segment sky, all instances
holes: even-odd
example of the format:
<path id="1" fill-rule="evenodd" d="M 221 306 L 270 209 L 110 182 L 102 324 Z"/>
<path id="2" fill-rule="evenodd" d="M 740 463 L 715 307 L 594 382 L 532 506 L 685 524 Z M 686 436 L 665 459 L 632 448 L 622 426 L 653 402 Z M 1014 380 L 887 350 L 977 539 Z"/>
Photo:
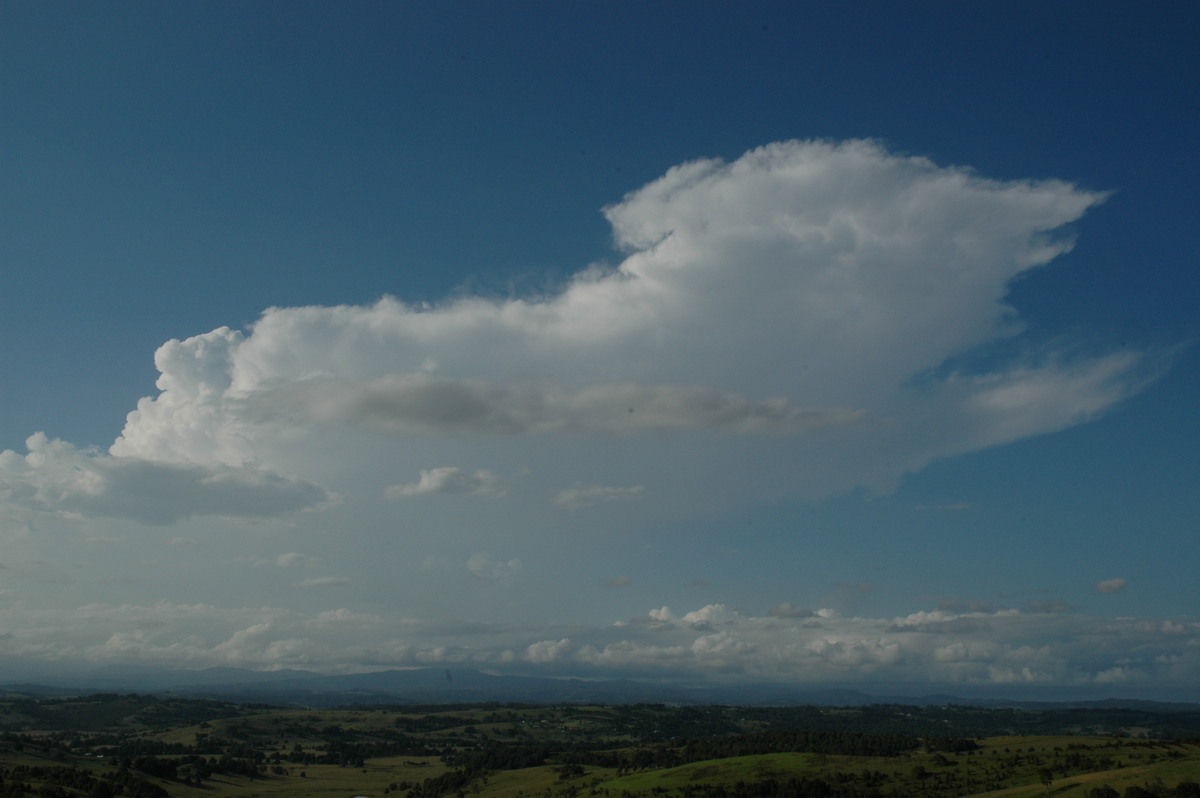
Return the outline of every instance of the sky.
<path id="1" fill-rule="evenodd" d="M 635 678 L 677 684 L 764 683 L 1170 697 L 1200 700 L 1200 421 L 1200 280 L 1197 275 L 1200 7 L 1190 3 L 710 2 L 48 2 L 0 4 L 0 682 L 119 665 L 353 672 L 424 666 L 578 678 Z"/>

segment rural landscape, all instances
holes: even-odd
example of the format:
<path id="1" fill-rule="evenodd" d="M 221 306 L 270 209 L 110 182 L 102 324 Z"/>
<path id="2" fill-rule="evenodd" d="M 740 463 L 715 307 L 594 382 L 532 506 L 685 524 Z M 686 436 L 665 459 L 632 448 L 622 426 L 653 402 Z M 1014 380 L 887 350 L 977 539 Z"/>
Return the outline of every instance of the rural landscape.
<path id="1" fill-rule="evenodd" d="M 1200 1 L 962 0 L 0 0 L 0 798 L 1200 798 L 1200 101 Z"/>
<path id="2" fill-rule="evenodd" d="M 962 705 L 748 706 L 656 704 L 589 705 L 482 702 L 470 704 L 363 703 L 321 708 L 188 697 L 109 693 L 52 697 L 12 686 L 0 700 L 0 796 L 183 798 L 242 796 L 453 798 L 785 798 L 805 796 L 1074 796 L 1081 798 L 1200 797 L 1200 705 L 1142 702 L 977 707 Z"/>

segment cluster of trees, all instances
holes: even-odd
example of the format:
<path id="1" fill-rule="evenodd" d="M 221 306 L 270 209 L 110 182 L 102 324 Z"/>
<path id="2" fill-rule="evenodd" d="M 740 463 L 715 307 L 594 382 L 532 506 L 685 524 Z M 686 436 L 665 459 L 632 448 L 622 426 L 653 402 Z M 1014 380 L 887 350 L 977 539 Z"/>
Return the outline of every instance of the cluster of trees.
<path id="1" fill-rule="evenodd" d="M 408 798 L 439 798 L 444 795 L 455 793 L 460 793 L 476 778 L 482 774 L 460 770 L 453 770 L 434 778 L 426 779 L 420 784 L 413 786 L 408 793 Z"/>
<path id="2" fill-rule="evenodd" d="M 1169 789 L 1159 779 L 1152 779 L 1143 786 L 1134 785 L 1126 788 L 1122 793 L 1107 785 L 1093 788 L 1086 793 L 1086 798 L 1200 798 L 1200 784 L 1192 781 L 1184 781 Z"/>
<path id="3" fill-rule="evenodd" d="M 697 740 L 685 740 L 632 749 L 583 752 L 569 751 L 559 752 L 557 758 L 582 764 L 617 768 L 619 773 L 673 767 L 700 761 L 751 755 L 797 752 L 837 755 L 891 757 L 926 746 L 934 750 L 971 750 L 978 747 L 974 741 L 953 739 L 931 741 L 904 735 L 854 732 L 789 730 L 763 732 Z"/>
<path id="4" fill-rule="evenodd" d="M 432 748 L 417 740 L 401 735 L 389 740 L 387 733 L 382 732 L 383 739 L 356 741 L 344 738 L 331 740 L 313 748 L 305 748 L 298 744 L 285 754 L 277 754 L 274 758 L 275 763 L 284 762 L 303 765 L 326 764 L 354 767 L 361 767 L 366 759 L 395 756 L 407 756 L 422 757 L 443 755 L 447 750 Z"/>
<path id="5" fill-rule="evenodd" d="M 0 768 L 0 798 L 23 798 L 37 796 L 41 798 L 73 798 L 81 793 L 91 798 L 168 798 L 168 793 L 160 787 L 123 768 L 99 777 L 82 769 L 65 766 L 17 766 L 10 769 Z"/>
<path id="6" fill-rule="evenodd" d="M 164 758 L 146 756 L 121 760 L 120 770 L 133 770 L 156 778 L 173 781 L 177 781 L 198 786 L 215 774 L 244 776 L 252 779 L 262 776 L 261 755 L 249 757 L 235 757 L 227 754 L 219 757 L 206 757 L 198 755 Z"/>
<path id="7" fill-rule="evenodd" d="M 780 781 L 772 779 L 749 783 L 741 782 L 729 787 L 725 786 L 696 785 L 683 788 L 684 798 L 874 798 L 883 795 L 873 788 L 856 785 L 835 785 L 821 779 L 798 777 Z"/>
<path id="8" fill-rule="evenodd" d="M 442 757 L 443 761 L 452 767 L 469 772 L 512 770 L 543 765 L 555 751 L 549 746 L 494 745 L 480 750 L 471 750 L 449 753 Z"/>
<path id="9" fill-rule="evenodd" d="M 412 788 L 407 798 L 434 798 L 463 791 L 464 787 L 490 771 L 520 769 L 558 761 L 563 779 L 581 775 L 583 765 L 617 768 L 619 774 L 643 770 L 675 767 L 694 762 L 741 756 L 787 752 L 805 752 L 832 755 L 891 757 L 926 746 L 940 745 L 942 751 L 971 750 L 977 747 L 974 741 L 955 739 L 931 741 L 903 735 L 828 731 L 812 732 L 791 730 L 771 731 L 703 739 L 682 740 L 632 749 L 609 749 L 610 743 L 598 742 L 592 749 L 577 743 L 568 747 L 509 745 L 494 743 L 480 750 L 463 750 L 443 755 L 442 760 L 456 769 Z M 742 783 L 734 787 L 697 784 L 688 788 L 687 798 L 796 798 L 800 796 L 881 796 L 875 786 L 886 780 L 881 772 L 876 780 L 860 773 L 836 786 L 819 779 L 796 779 Z"/>

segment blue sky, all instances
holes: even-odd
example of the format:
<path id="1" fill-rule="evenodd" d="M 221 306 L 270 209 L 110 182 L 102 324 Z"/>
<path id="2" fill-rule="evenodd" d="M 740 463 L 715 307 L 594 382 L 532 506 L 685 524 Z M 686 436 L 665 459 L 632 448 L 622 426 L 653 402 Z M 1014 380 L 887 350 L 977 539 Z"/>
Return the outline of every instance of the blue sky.
<path id="1" fill-rule="evenodd" d="M 356 670 L 450 664 L 510 672 L 665 679 L 950 686 L 959 691 L 1084 689 L 1106 694 L 1194 696 L 1200 673 L 1197 335 L 1198 62 L 1192 38 L 1200 13 L 1188 4 L 1048 3 L 43 3 L 0 7 L 0 257 L 6 280 L 0 299 L 0 677 L 107 664 Z"/>

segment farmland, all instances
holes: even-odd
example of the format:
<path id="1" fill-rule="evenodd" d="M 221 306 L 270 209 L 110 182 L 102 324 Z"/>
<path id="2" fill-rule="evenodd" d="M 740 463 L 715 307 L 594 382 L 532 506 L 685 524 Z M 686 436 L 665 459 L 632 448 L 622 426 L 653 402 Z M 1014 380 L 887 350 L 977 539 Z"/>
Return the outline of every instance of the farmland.
<path id="1" fill-rule="evenodd" d="M 634 705 L 602 706 L 492 704 L 355 706 L 320 710 L 178 698 L 111 694 L 38 700 L 14 695 L 0 701 L 0 796 L 176 798 L 278 796 L 312 798 L 390 795 L 406 798 L 784 798 L 795 796 L 1076 796 L 1084 798 L 1200 796 L 1200 714 L 1193 708 L 986 709 L 955 706 L 770 707 Z"/>

